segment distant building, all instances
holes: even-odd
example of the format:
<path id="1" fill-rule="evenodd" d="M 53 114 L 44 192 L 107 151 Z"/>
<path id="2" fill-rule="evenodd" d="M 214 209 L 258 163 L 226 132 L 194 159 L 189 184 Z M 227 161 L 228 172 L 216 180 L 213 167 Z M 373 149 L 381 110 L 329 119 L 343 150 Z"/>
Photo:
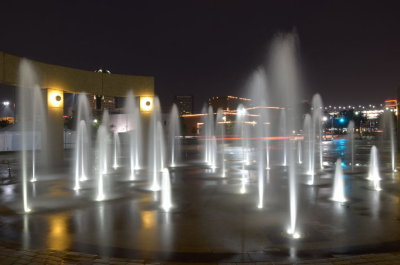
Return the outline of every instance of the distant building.
<path id="1" fill-rule="evenodd" d="M 397 100 L 395 99 L 391 99 L 393 100 L 385 100 L 385 109 L 388 110 L 389 110 L 395 113 L 396 116 L 398 112 L 397 105 Z"/>
<path id="2" fill-rule="evenodd" d="M 179 115 L 183 115 L 192 114 L 193 112 L 193 96 L 175 96 L 174 102 L 177 106 L 179 114 Z"/>
<path id="3" fill-rule="evenodd" d="M 110 112 L 114 112 L 117 109 L 116 104 L 116 98 L 114 97 L 98 95 L 88 95 L 89 104 L 93 112 L 100 112 L 100 113 L 105 109 L 106 109 Z"/>
<path id="4" fill-rule="evenodd" d="M 251 99 L 239 97 L 231 96 L 225 96 L 221 97 L 216 96 L 209 98 L 208 102 L 210 106 L 212 106 L 215 112 L 219 107 L 223 110 L 236 110 L 241 103 L 244 107 L 250 107 L 251 103 Z"/>

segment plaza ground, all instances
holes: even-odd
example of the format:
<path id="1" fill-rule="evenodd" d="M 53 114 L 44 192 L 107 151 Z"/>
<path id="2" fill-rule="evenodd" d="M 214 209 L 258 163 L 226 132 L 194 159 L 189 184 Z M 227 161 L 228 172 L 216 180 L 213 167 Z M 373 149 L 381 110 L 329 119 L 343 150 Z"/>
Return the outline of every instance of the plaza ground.
<path id="1" fill-rule="evenodd" d="M 331 202 L 333 163 L 336 157 L 342 157 L 346 163 L 345 143 L 340 140 L 325 143 L 325 160 L 330 164 L 319 178 L 318 185 L 312 186 L 305 185 L 307 176 L 299 173 L 299 218 L 298 227 L 302 237 L 296 241 L 285 234 L 288 222 L 287 170 L 283 167 L 275 167 L 266 174 L 264 209 L 257 209 L 258 194 L 255 168 L 248 166 L 249 177 L 242 194 L 241 168 L 234 149 L 228 149 L 226 158 L 229 164 L 226 178 L 222 178 L 220 172 L 211 170 L 197 161 L 194 152 L 189 152 L 189 159 L 180 167 L 171 170 L 173 208 L 168 212 L 161 211 L 159 204 L 160 194 L 149 191 L 148 173 L 140 171 L 136 181 L 126 181 L 126 170 L 121 168 L 109 175 L 110 187 L 108 201 L 94 202 L 94 182 L 88 181 L 80 192 L 73 191 L 73 174 L 67 170 L 67 166 L 59 171 L 41 175 L 38 182 L 31 184 L 29 190 L 33 212 L 29 214 L 20 214 L 20 187 L 15 153 L 3 154 L 0 160 L 12 162 L 12 177 L 8 178 L 7 164 L 2 164 L 1 171 L 3 183 L 0 187 L 0 212 L 1 264 L 107 264 L 152 263 L 175 264 L 196 262 L 218 264 L 363 264 L 398 264 L 400 243 L 400 192 L 398 176 L 386 170 L 387 165 L 382 162 L 383 191 L 379 192 L 372 189 L 366 177 L 369 150 L 372 142 L 359 142 L 357 146 L 357 156 L 360 167 L 354 170 L 345 169 L 347 203 Z M 196 150 L 196 146 L 187 146 L 188 150 Z M 66 165 L 72 162 L 66 154 Z M 382 160 L 386 159 L 383 151 Z"/>

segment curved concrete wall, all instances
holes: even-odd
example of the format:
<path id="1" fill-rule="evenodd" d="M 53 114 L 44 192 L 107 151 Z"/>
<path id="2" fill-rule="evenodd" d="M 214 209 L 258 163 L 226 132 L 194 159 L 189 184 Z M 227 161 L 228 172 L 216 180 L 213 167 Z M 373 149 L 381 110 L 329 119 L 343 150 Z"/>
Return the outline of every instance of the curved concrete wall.
<path id="1" fill-rule="evenodd" d="M 61 66 L 48 64 L 31 60 L 36 70 L 38 77 L 38 83 L 41 88 L 62 90 L 66 92 L 75 93 L 84 92 L 99 95 L 118 97 L 125 97 L 128 91 L 132 90 L 136 96 L 154 96 L 154 77 L 148 76 L 140 76 L 113 74 L 98 73 L 94 72 Z M 0 83 L 17 86 L 19 62 L 23 58 L 5 53 L 0 51 Z"/>

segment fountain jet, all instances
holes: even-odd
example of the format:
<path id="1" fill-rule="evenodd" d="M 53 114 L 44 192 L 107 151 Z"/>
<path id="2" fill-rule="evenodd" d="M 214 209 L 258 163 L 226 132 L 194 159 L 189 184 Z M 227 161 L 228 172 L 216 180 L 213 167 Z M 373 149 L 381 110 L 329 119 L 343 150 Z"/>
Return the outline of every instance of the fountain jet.
<path id="1" fill-rule="evenodd" d="M 304 123 L 303 132 L 304 130 L 305 145 L 304 145 L 306 157 L 306 162 L 307 170 L 306 172 L 310 177 L 307 183 L 307 184 L 312 185 L 316 184 L 315 183 L 315 152 L 314 144 L 315 140 L 313 137 L 312 129 L 311 116 L 308 114 L 305 115 Z"/>
<path id="2" fill-rule="evenodd" d="M 240 136 L 241 140 L 240 142 L 241 146 L 242 160 L 242 168 L 243 176 L 248 175 L 244 173 L 248 171 L 246 171 L 246 165 L 249 165 L 250 161 L 249 160 L 249 150 L 250 152 L 249 143 L 249 133 L 248 129 L 246 125 L 246 118 L 247 112 L 243 105 L 241 104 L 240 104 L 237 109 L 236 132 Z"/>
<path id="3" fill-rule="evenodd" d="M 75 152 L 75 183 L 74 190 L 79 190 L 80 188 L 80 182 L 83 181 L 87 180 L 87 155 L 88 149 L 87 151 L 88 145 L 88 137 L 86 124 L 84 120 L 81 120 L 77 129 L 76 141 Z"/>
<path id="4" fill-rule="evenodd" d="M 379 170 L 378 153 L 376 146 L 372 146 L 370 154 L 370 158 L 368 176 L 368 180 L 372 181 L 373 185 L 375 190 L 379 191 L 381 190 L 380 181 L 381 179 Z"/>
<path id="5" fill-rule="evenodd" d="M 336 163 L 336 165 L 334 179 L 333 193 L 332 200 L 339 202 L 343 202 L 347 201 L 345 194 L 345 185 L 343 175 L 343 171 L 341 163 L 342 163 L 341 159 L 339 158 Z"/>
<path id="6" fill-rule="evenodd" d="M 180 146 L 179 142 L 175 141 L 177 140 L 175 139 L 181 135 L 180 128 L 180 123 L 178 111 L 177 107 L 174 103 L 173 105 L 170 113 L 169 120 L 169 139 L 170 161 L 170 165 L 171 167 L 175 167 L 180 161 Z"/>
<path id="7" fill-rule="evenodd" d="M 127 126 L 126 131 L 128 131 L 129 145 L 128 158 L 129 156 L 129 180 L 136 180 L 135 172 L 140 169 L 141 161 L 140 162 L 141 152 L 141 141 L 142 143 L 141 134 L 142 126 L 141 119 L 138 107 L 135 102 L 133 93 L 134 92 L 130 91 L 127 96 L 126 101 L 124 108 L 127 118 Z"/>
<path id="8" fill-rule="evenodd" d="M 395 118 L 393 112 L 389 111 L 385 111 L 383 115 L 383 131 L 384 133 L 382 138 L 386 138 L 381 141 L 388 139 L 389 141 L 390 147 L 391 167 L 392 172 L 397 172 L 396 163 L 396 154 L 397 156 L 396 147 L 396 143 L 395 130 L 394 123 L 393 119 Z"/>
<path id="9" fill-rule="evenodd" d="M 216 148 L 215 135 L 214 118 L 213 107 L 209 106 L 205 124 L 205 142 L 206 149 L 205 147 L 206 157 L 206 163 L 213 169 L 217 168 L 216 161 Z"/>
<path id="10" fill-rule="evenodd" d="M 302 162 L 302 144 L 301 140 L 298 140 L 297 148 L 298 160 L 298 164 L 300 164 L 301 166 Z"/>
<path id="11" fill-rule="evenodd" d="M 161 208 L 166 212 L 167 212 L 171 209 L 172 205 L 171 192 L 171 187 L 169 170 L 168 169 L 164 169 L 162 173 L 162 179 L 161 198 Z"/>
<path id="12" fill-rule="evenodd" d="M 293 33 L 291 34 L 278 34 L 274 39 L 271 45 L 270 54 L 270 63 L 272 83 L 274 88 L 272 93 L 278 93 L 273 98 L 279 106 L 285 106 L 289 113 L 288 118 L 290 121 L 283 122 L 285 136 L 290 136 L 292 132 L 298 130 L 299 125 L 295 124 L 299 119 L 300 112 L 298 108 L 300 88 L 300 82 L 297 58 L 297 35 Z M 296 160 L 295 147 L 288 148 L 288 144 L 286 144 L 286 161 L 288 166 L 289 206 L 289 213 L 290 213 L 288 233 L 292 238 L 299 238 L 300 234 L 297 230 L 297 213 L 298 209 L 297 186 Z M 285 141 L 292 145 L 294 141 Z"/>
<path id="13" fill-rule="evenodd" d="M 225 153 L 225 140 L 224 142 L 225 134 L 225 123 L 224 123 L 226 118 L 223 113 L 223 111 L 220 107 L 217 112 L 216 123 L 215 127 L 217 132 L 217 136 L 220 138 L 219 143 L 217 146 L 219 156 L 218 163 L 221 169 L 221 175 L 224 179 L 226 176 Z"/>
<path id="14" fill-rule="evenodd" d="M 114 132 L 113 135 L 113 168 L 115 169 L 119 167 L 119 163 L 120 151 L 120 140 L 118 132 Z"/>
<path id="15" fill-rule="evenodd" d="M 106 169 L 107 165 L 108 133 L 106 127 L 106 125 L 102 124 L 101 124 L 98 129 L 97 135 L 96 150 L 96 154 L 97 176 L 97 192 L 96 201 L 101 201 L 105 200 L 106 196 L 105 187 L 105 175 L 107 171 Z"/>
<path id="16" fill-rule="evenodd" d="M 37 150 L 40 146 L 44 147 L 44 142 L 42 140 L 47 138 L 47 131 L 45 119 L 46 115 L 45 113 L 42 92 L 39 86 L 35 85 L 33 89 L 33 99 L 32 101 L 33 107 L 31 115 L 32 115 L 32 135 L 31 133 L 32 139 L 32 173 L 31 177 L 30 182 L 34 182 L 37 181 L 36 168 L 38 163 L 37 158 Z M 45 152 L 45 148 L 41 148 L 42 154 L 42 158 Z"/>
<path id="17" fill-rule="evenodd" d="M 284 109 L 281 111 L 280 122 L 282 132 L 282 136 L 286 139 L 283 139 L 283 146 L 282 151 L 283 149 L 282 156 L 283 154 L 282 161 L 282 166 L 285 166 L 285 168 L 288 164 L 288 142 L 286 138 L 288 136 L 287 125 L 287 114 L 285 109 Z"/>
<path id="18" fill-rule="evenodd" d="M 354 122 L 352 121 L 350 121 L 348 125 L 347 131 L 348 135 L 348 148 L 350 155 L 350 159 L 349 159 L 351 164 L 351 168 L 354 169 L 354 162 L 355 164 L 354 158 L 355 158 L 354 154 L 355 150 L 354 143 L 355 139 L 354 138 Z"/>
<path id="19" fill-rule="evenodd" d="M 103 173 L 106 174 L 110 173 L 110 163 L 111 159 L 110 146 L 110 137 L 109 132 L 110 120 L 109 113 L 107 109 L 104 109 L 102 119 L 102 124 L 104 127 L 104 134 L 101 135 L 101 138 L 98 138 L 98 141 L 101 141 L 103 146 L 102 149 L 103 147 L 102 151 L 105 153 L 102 156 L 102 161 L 103 165 L 102 170 L 103 168 Z"/>
<path id="20" fill-rule="evenodd" d="M 75 143 L 76 143 L 75 148 L 75 185 L 74 189 L 77 190 L 80 188 L 80 184 L 76 182 L 77 180 L 82 181 L 86 181 L 88 178 L 90 166 L 89 152 L 91 148 L 91 142 L 90 138 L 91 132 L 91 126 L 89 126 L 92 122 L 92 116 L 89 109 L 89 104 L 86 93 L 81 93 L 78 95 L 77 110 L 77 120 L 76 127 L 77 129 Z"/>
<path id="21" fill-rule="evenodd" d="M 320 170 L 323 170 L 323 156 L 322 135 L 322 117 L 323 117 L 322 113 L 323 105 L 321 97 L 318 93 L 313 96 L 312 102 L 313 114 L 313 131 L 312 129 L 313 137 L 313 143 L 314 145 L 313 152 L 318 153 L 319 157 L 318 163 L 319 163 Z"/>
<path id="22" fill-rule="evenodd" d="M 29 60 L 23 59 L 20 64 L 19 68 L 18 85 L 18 104 L 19 120 L 18 125 L 21 132 L 21 169 L 22 197 L 23 211 L 26 213 L 31 211 L 28 201 L 28 181 L 29 169 L 31 169 L 31 181 L 33 182 L 37 180 L 36 167 L 38 163 L 36 149 L 40 147 L 42 160 L 45 161 L 47 154 L 46 141 L 47 125 L 45 117 L 46 117 L 44 109 L 42 90 L 37 86 L 36 74 Z M 31 161 L 28 161 L 28 151 L 32 149 Z"/>
<path id="23" fill-rule="evenodd" d="M 152 176 L 151 182 L 152 182 L 151 186 L 151 190 L 156 191 L 160 190 L 160 173 L 164 168 L 164 149 L 165 151 L 163 136 L 163 132 L 161 122 L 160 105 L 159 100 L 156 96 L 154 99 L 154 108 L 150 118 L 149 145 L 148 159 L 149 163 L 149 170 Z"/>

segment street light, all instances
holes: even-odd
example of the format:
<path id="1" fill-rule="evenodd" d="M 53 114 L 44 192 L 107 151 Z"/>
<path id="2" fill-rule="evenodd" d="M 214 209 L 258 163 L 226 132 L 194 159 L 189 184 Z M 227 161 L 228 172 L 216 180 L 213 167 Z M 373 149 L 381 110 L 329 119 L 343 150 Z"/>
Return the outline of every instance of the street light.
<path id="1" fill-rule="evenodd" d="M 243 107 L 239 107 L 241 108 L 238 108 L 237 113 L 239 116 L 244 116 L 246 112 L 246 111 Z"/>
<path id="2" fill-rule="evenodd" d="M 3 101 L 2 104 L 7 107 L 8 106 L 10 105 L 10 102 L 8 101 Z"/>

